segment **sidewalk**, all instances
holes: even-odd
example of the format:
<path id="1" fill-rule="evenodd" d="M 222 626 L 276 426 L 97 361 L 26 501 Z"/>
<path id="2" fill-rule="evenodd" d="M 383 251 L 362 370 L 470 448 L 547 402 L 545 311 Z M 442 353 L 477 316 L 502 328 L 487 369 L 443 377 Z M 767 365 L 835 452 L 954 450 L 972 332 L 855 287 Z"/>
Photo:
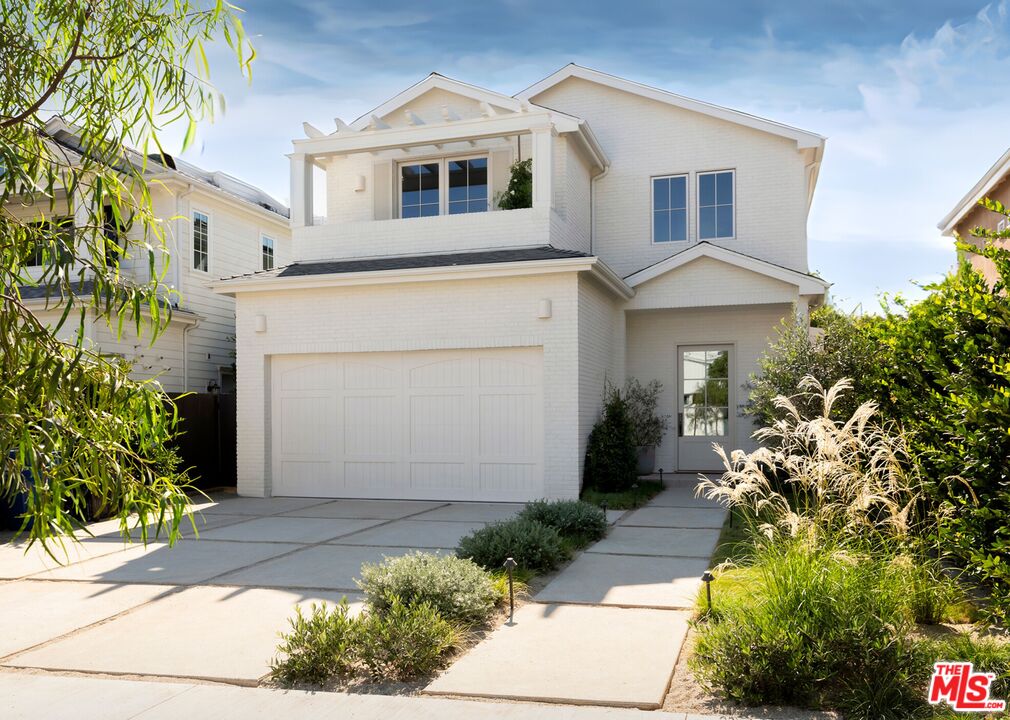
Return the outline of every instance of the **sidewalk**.
<path id="1" fill-rule="evenodd" d="M 589 547 L 528 603 L 517 611 L 514 623 L 503 625 L 431 683 L 424 692 L 430 694 L 648 709 L 662 708 L 686 634 L 694 602 L 725 517 L 725 510 L 712 502 L 694 497 L 695 478 L 670 478 L 670 486 L 645 507 L 624 514 L 604 539 Z"/>
<path id="2" fill-rule="evenodd" d="M 272 720 L 279 718 L 298 720 L 330 719 L 351 720 L 514 720 L 535 718 L 543 720 L 717 720 L 717 716 L 707 716 L 601 708 L 482 702 L 435 698 L 286 691 L 218 685 L 204 685 L 5 672 L 0 672 L 0 716 L 7 720 L 35 720 L 39 718 L 71 718 L 78 720 L 175 720 L 189 717 L 222 720 Z"/>

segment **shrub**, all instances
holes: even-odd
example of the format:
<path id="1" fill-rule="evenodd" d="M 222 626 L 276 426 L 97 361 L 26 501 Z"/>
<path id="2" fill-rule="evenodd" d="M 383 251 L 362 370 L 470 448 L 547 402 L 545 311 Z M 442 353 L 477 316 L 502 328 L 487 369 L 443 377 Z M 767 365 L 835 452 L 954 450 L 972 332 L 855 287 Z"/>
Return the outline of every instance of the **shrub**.
<path id="1" fill-rule="evenodd" d="M 850 718 L 905 718 L 924 704 L 920 653 L 912 637 L 913 621 L 901 584 L 884 563 L 869 556 L 855 556 L 836 546 L 820 546 L 792 538 L 762 547 L 748 570 L 751 576 L 740 592 L 724 597 L 715 585 L 715 611 L 709 622 L 700 624 L 692 667 L 701 682 L 735 700 L 750 704 L 794 704 L 810 707 L 847 709 Z"/>
<path id="2" fill-rule="evenodd" d="M 636 483 L 637 477 L 637 455 L 633 428 L 626 400 L 618 389 L 608 385 L 604 391 L 604 406 L 602 416 L 592 430 L 588 440 L 585 461 L 584 481 L 586 486 L 606 492 L 617 492 L 626 490 Z"/>
<path id="3" fill-rule="evenodd" d="M 985 247 L 958 245 L 965 252 L 978 252 L 992 260 L 1001 279 L 992 285 L 966 262 L 939 283 L 927 286 L 930 295 L 916 303 L 899 300 L 888 313 L 879 336 L 886 350 L 880 399 L 882 411 L 901 422 L 907 432 L 921 476 L 929 480 L 925 489 L 935 502 L 952 510 L 940 526 L 940 542 L 990 588 L 994 601 L 988 608 L 995 621 L 1005 624 L 1010 617 L 1010 456 L 1010 308 L 1010 250 L 996 246 L 993 234 L 979 231 Z M 987 201 L 989 209 L 1010 217 L 1004 206 Z"/>
<path id="4" fill-rule="evenodd" d="M 381 564 L 367 564 L 362 566 L 358 585 L 364 592 L 369 606 L 375 611 L 384 612 L 390 608 L 394 597 L 408 604 L 427 603 L 447 620 L 464 625 L 483 624 L 489 620 L 499 599 L 499 595 L 489 574 L 471 560 L 418 552 L 399 557 L 386 558 Z"/>
<path id="5" fill-rule="evenodd" d="M 881 320 L 874 316 L 856 316 L 842 313 L 828 305 L 811 311 L 809 330 L 807 323 L 796 317 L 784 319 L 777 330 L 777 335 L 759 361 L 759 371 L 750 381 L 750 397 L 747 412 L 755 416 L 762 425 L 769 425 L 784 416 L 775 401 L 778 396 L 787 396 L 807 415 L 818 409 L 805 403 L 810 397 L 795 394 L 803 377 L 811 375 L 827 387 L 844 378 L 854 379 L 852 392 L 840 399 L 834 408 L 840 417 L 849 417 L 861 403 L 877 398 L 882 346 L 875 332 Z"/>
<path id="6" fill-rule="evenodd" d="M 564 539 L 569 540 L 578 548 L 600 539 L 605 535 L 607 526 L 605 514 L 600 508 L 587 502 L 563 500 L 550 502 L 541 500 L 528 504 L 518 516 L 556 529 Z"/>
<path id="7" fill-rule="evenodd" d="M 669 416 L 657 414 L 658 397 L 662 390 L 662 384 L 656 379 L 643 386 L 636 378 L 630 378 L 626 381 L 624 394 L 633 431 L 633 443 L 637 446 L 652 446 L 660 444 L 664 433 L 668 426 Z"/>
<path id="8" fill-rule="evenodd" d="M 295 617 L 289 620 L 291 631 L 282 635 L 282 644 L 277 648 L 282 657 L 275 657 L 271 663 L 271 677 L 280 683 L 288 686 L 300 683 L 320 684 L 334 677 L 349 674 L 353 669 L 358 638 L 357 620 L 350 616 L 348 603 L 344 600 L 331 611 L 325 604 L 320 605 L 312 604 L 310 614 L 307 618 L 300 607 L 296 607 Z"/>
<path id="9" fill-rule="evenodd" d="M 526 518 L 516 518 L 492 524 L 477 530 L 461 539 L 457 551 L 458 557 L 470 559 L 488 570 L 499 570 L 507 558 L 512 557 L 521 568 L 534 572 L 548 571 L 556 567 L 564 558 L 565 554 L 561 537 L 555 529 Z"/>
<path id="10" fill-rule="evenodd" d="M 360 624 L 358 652 L 363 663 L 373 677 L 404 680 L 431 674 L 443 664 L 447 653 L 458 645 L 459 634 L 456 628 L 439 614 L 429 602 L 407 603 L 394 596 L 389 598 L 387 607 L 382 612 L 371 612 L 362 617 Z"/>

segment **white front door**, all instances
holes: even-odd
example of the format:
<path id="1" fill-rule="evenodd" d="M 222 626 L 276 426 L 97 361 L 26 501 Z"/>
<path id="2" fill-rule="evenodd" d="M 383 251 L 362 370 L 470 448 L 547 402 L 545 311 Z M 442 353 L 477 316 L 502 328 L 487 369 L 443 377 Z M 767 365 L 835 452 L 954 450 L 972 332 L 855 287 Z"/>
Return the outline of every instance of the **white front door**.
<path id="1" fill-rule="evenodd" d="M 541 348 L 492 349 L 273 356 L 272 362 L 272 494 L 293 496 L 511 501 L 527 501 L 543 497 L 543 353 Z"/>
<path id="2" fill-rule="evenodd" d="M 721 460 L 712 449 L 712 443 L 719 443 L 729 451 L 733 424 L 734 390 L 730 381 L 733 360 L 730 346 L 714 345 L 710 346 L 682 346 L 678 348 L 678 437 L 677 460 L 678 470 L 682 472 L 722 472 Z"/>

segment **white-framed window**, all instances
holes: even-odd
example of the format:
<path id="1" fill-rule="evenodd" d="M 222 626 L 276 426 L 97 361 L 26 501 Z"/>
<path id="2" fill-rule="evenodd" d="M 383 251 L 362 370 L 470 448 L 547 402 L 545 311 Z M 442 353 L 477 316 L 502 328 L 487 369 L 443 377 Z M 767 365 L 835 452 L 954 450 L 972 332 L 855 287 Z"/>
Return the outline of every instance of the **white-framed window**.
<path id="1" fill-rule="evenodd" d="M 275 242 L 273 238 L 265 235 L 261 235 L 261 248 L 262 270 L 272 270 L 274 267 L 274 258 Z"/>
<path id="2" fill-rule="evenodd" d="M 688 176 L 684 174 L 652 177 L 652 237 L 654 244 L 688 240 Z"/>
<path id="3" fill-rule="evenodd" d="M 488 211 L 490 194 L 489 177 L 489 162 L 487 156 L 473 156 L 403 162 L 399 164 L 400 218 L 428 217 L 446 214 L 458 214 Z"/>
<path id="4" fill-rule="evenodd" d="M 209 231 L 210 219 L 208 214 L 194 209 L 192 216 L 192 266 L 195 271 L 209 272 Z"/>
<path id="5" fill-rule="evenodd" d="M 698 239 L 731 239 L 735 237 L 735 172 L 731 170 L 698 173 Z"/>

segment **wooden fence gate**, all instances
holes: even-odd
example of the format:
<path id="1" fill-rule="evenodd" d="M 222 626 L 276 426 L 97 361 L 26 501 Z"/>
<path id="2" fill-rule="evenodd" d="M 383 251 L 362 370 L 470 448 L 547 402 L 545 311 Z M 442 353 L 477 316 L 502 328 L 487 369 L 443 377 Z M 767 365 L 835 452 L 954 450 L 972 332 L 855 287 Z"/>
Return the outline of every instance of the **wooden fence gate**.
<path id="1" fill-rule="evenodd" d="M 201 489 L 237 485 L 236 451 L 236 404 L 235 395 L 210 393 L 192 393 L 174 398 L 180 419 L 179 426 L 180 434 L 176 441 L 176 446 L 183 461 L 183 467 L 190 468 L 190 476 L 195 480 L 194 484 Z"/>

